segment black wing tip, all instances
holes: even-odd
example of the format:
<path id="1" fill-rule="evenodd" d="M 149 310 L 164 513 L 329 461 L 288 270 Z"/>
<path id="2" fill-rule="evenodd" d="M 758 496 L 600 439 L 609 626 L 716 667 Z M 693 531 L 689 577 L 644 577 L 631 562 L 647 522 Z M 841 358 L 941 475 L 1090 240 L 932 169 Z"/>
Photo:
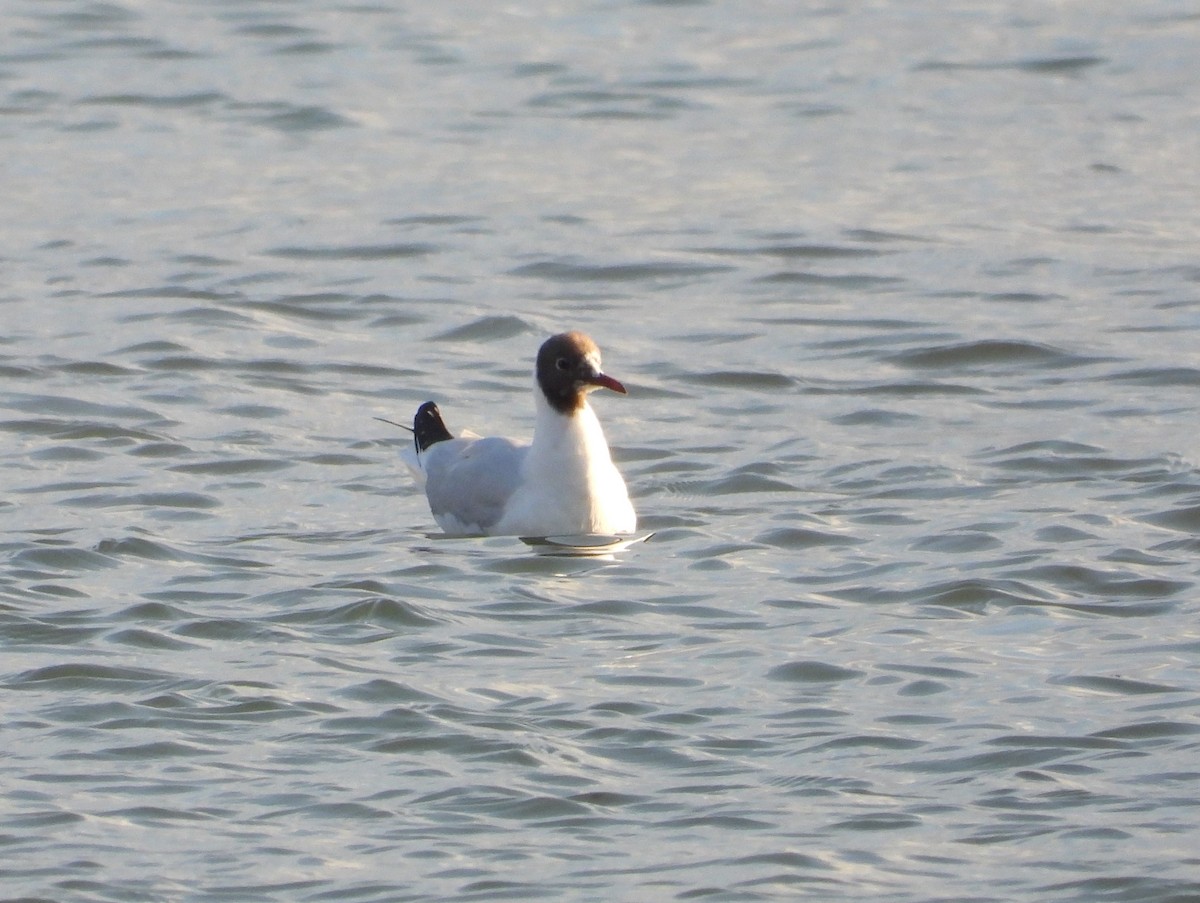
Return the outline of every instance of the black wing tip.
<path id="1" fill-rule="evenodd" d="M 445 425 L 437 405 L 432 401 L 427 401 L 419 407 L 414 417 L 413 425 L 414 441 L 417 451 L 422 452 L 435 443 L 454 438 Z"/>

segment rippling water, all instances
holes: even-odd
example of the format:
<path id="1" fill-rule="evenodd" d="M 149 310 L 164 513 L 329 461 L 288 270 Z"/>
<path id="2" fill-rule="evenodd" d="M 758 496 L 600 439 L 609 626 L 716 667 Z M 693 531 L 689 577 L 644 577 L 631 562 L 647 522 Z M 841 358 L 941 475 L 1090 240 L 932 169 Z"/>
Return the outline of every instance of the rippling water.
<path id="1" fill-rule="evenodd" d="M 1199 19 L 1171 3 L 842 5 L 689 3 L 381 5 L 9 2 L 0 65 L 0 146 L 5 158 L 0 347 L 0 649 L 0 876 L 11 899 L 244 901 L 553 899 L 1181 901 L 1198 899 L 1200 479 L 1200 216 L 1196 208 Z M 510 539 L 442 539 L 396 459 L 405 436 L 371 418 L 403 419 L 432 396 L 456 428 L 528 433 L 531 357 L 544 335 L 571 326 L 591 331 L 631 396 L 596 399 L 651 540 L 608 558 L 557 557 Z"/>

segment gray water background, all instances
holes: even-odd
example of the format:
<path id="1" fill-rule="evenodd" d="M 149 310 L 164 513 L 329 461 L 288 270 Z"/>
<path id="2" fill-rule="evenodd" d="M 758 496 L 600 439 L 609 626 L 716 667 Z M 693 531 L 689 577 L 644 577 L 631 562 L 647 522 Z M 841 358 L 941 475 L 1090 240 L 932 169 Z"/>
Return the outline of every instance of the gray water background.
<path id="1" fill-rule="evenodd" d="M 1200 15 L 1179 2 L 545 3 L 0 2 L 0 275 L 0 896 L 8 900 L 103 901 L 553 900 L 1200 901 L 1200 602 L 1200 204 Z M 512 539 L 442 539 L 396 460 L 404 435 L 383 424 L 436 397 L 453 427 L 527 435 L 531 357 L 544 335 L 573 326 L 593 333 L 630 395 L 596 402 L 651 539 L 608 560 L 543 556 Z"/>

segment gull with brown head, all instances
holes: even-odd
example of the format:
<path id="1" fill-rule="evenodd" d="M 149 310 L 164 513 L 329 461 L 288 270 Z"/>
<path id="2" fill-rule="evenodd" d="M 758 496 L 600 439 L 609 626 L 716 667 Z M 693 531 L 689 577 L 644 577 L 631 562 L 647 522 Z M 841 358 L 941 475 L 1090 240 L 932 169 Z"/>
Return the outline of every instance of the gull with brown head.
<path id="1" fill-rule="evenodd" d="M 621 535 L 636 530 L 636 516 L 623 479 L 612 460 L 605 436 L 587 397 L 600 388 L 627 395 L 624 384 L 602 371 L 599 347 L 585 334 L 574 331 L 547 338 L 537 354 L 535 370 L 535 428 L 531 442 L 499 437 L 454 437 L 445 425 L 437 405 L 431 401 L 420 406 L 414 419 L 414 446 L 405 458 L 417 481 L 423 487 L 434 518 L 446 533 L 468 535 L 512 535 L 530 537 L 588 534 Z"/>

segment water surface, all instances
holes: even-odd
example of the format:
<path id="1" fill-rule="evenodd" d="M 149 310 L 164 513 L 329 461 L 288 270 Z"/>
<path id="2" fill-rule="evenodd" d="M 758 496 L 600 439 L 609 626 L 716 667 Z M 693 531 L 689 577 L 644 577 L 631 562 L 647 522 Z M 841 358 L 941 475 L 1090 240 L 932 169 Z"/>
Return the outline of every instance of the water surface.
<path id="1" fill-rule="evenodd" d="M 0 685 L 0 843 L 6 896 L 67 901 L 580 900 L 1182 901 L 1200 898 L 1197 832 L 1200 336 L 1196 122 L 1200 20 L 1169 3 L 1046 5 L 620 3 L 391 9 L 382 5 L 9 3 L 10 40 L 0 52 L 0 143 L 6 164 L 0 352 Z M 573 327 L 591 332 L 631 395 L 595 399 L 651 540 L 606 559 L 546 556 L 514 539 L 442 539 L 396 458 L 406 436 L 385 425 L 435 397 L 453 428 L 528 433 L 532 355 L 546 334 Z"/>

